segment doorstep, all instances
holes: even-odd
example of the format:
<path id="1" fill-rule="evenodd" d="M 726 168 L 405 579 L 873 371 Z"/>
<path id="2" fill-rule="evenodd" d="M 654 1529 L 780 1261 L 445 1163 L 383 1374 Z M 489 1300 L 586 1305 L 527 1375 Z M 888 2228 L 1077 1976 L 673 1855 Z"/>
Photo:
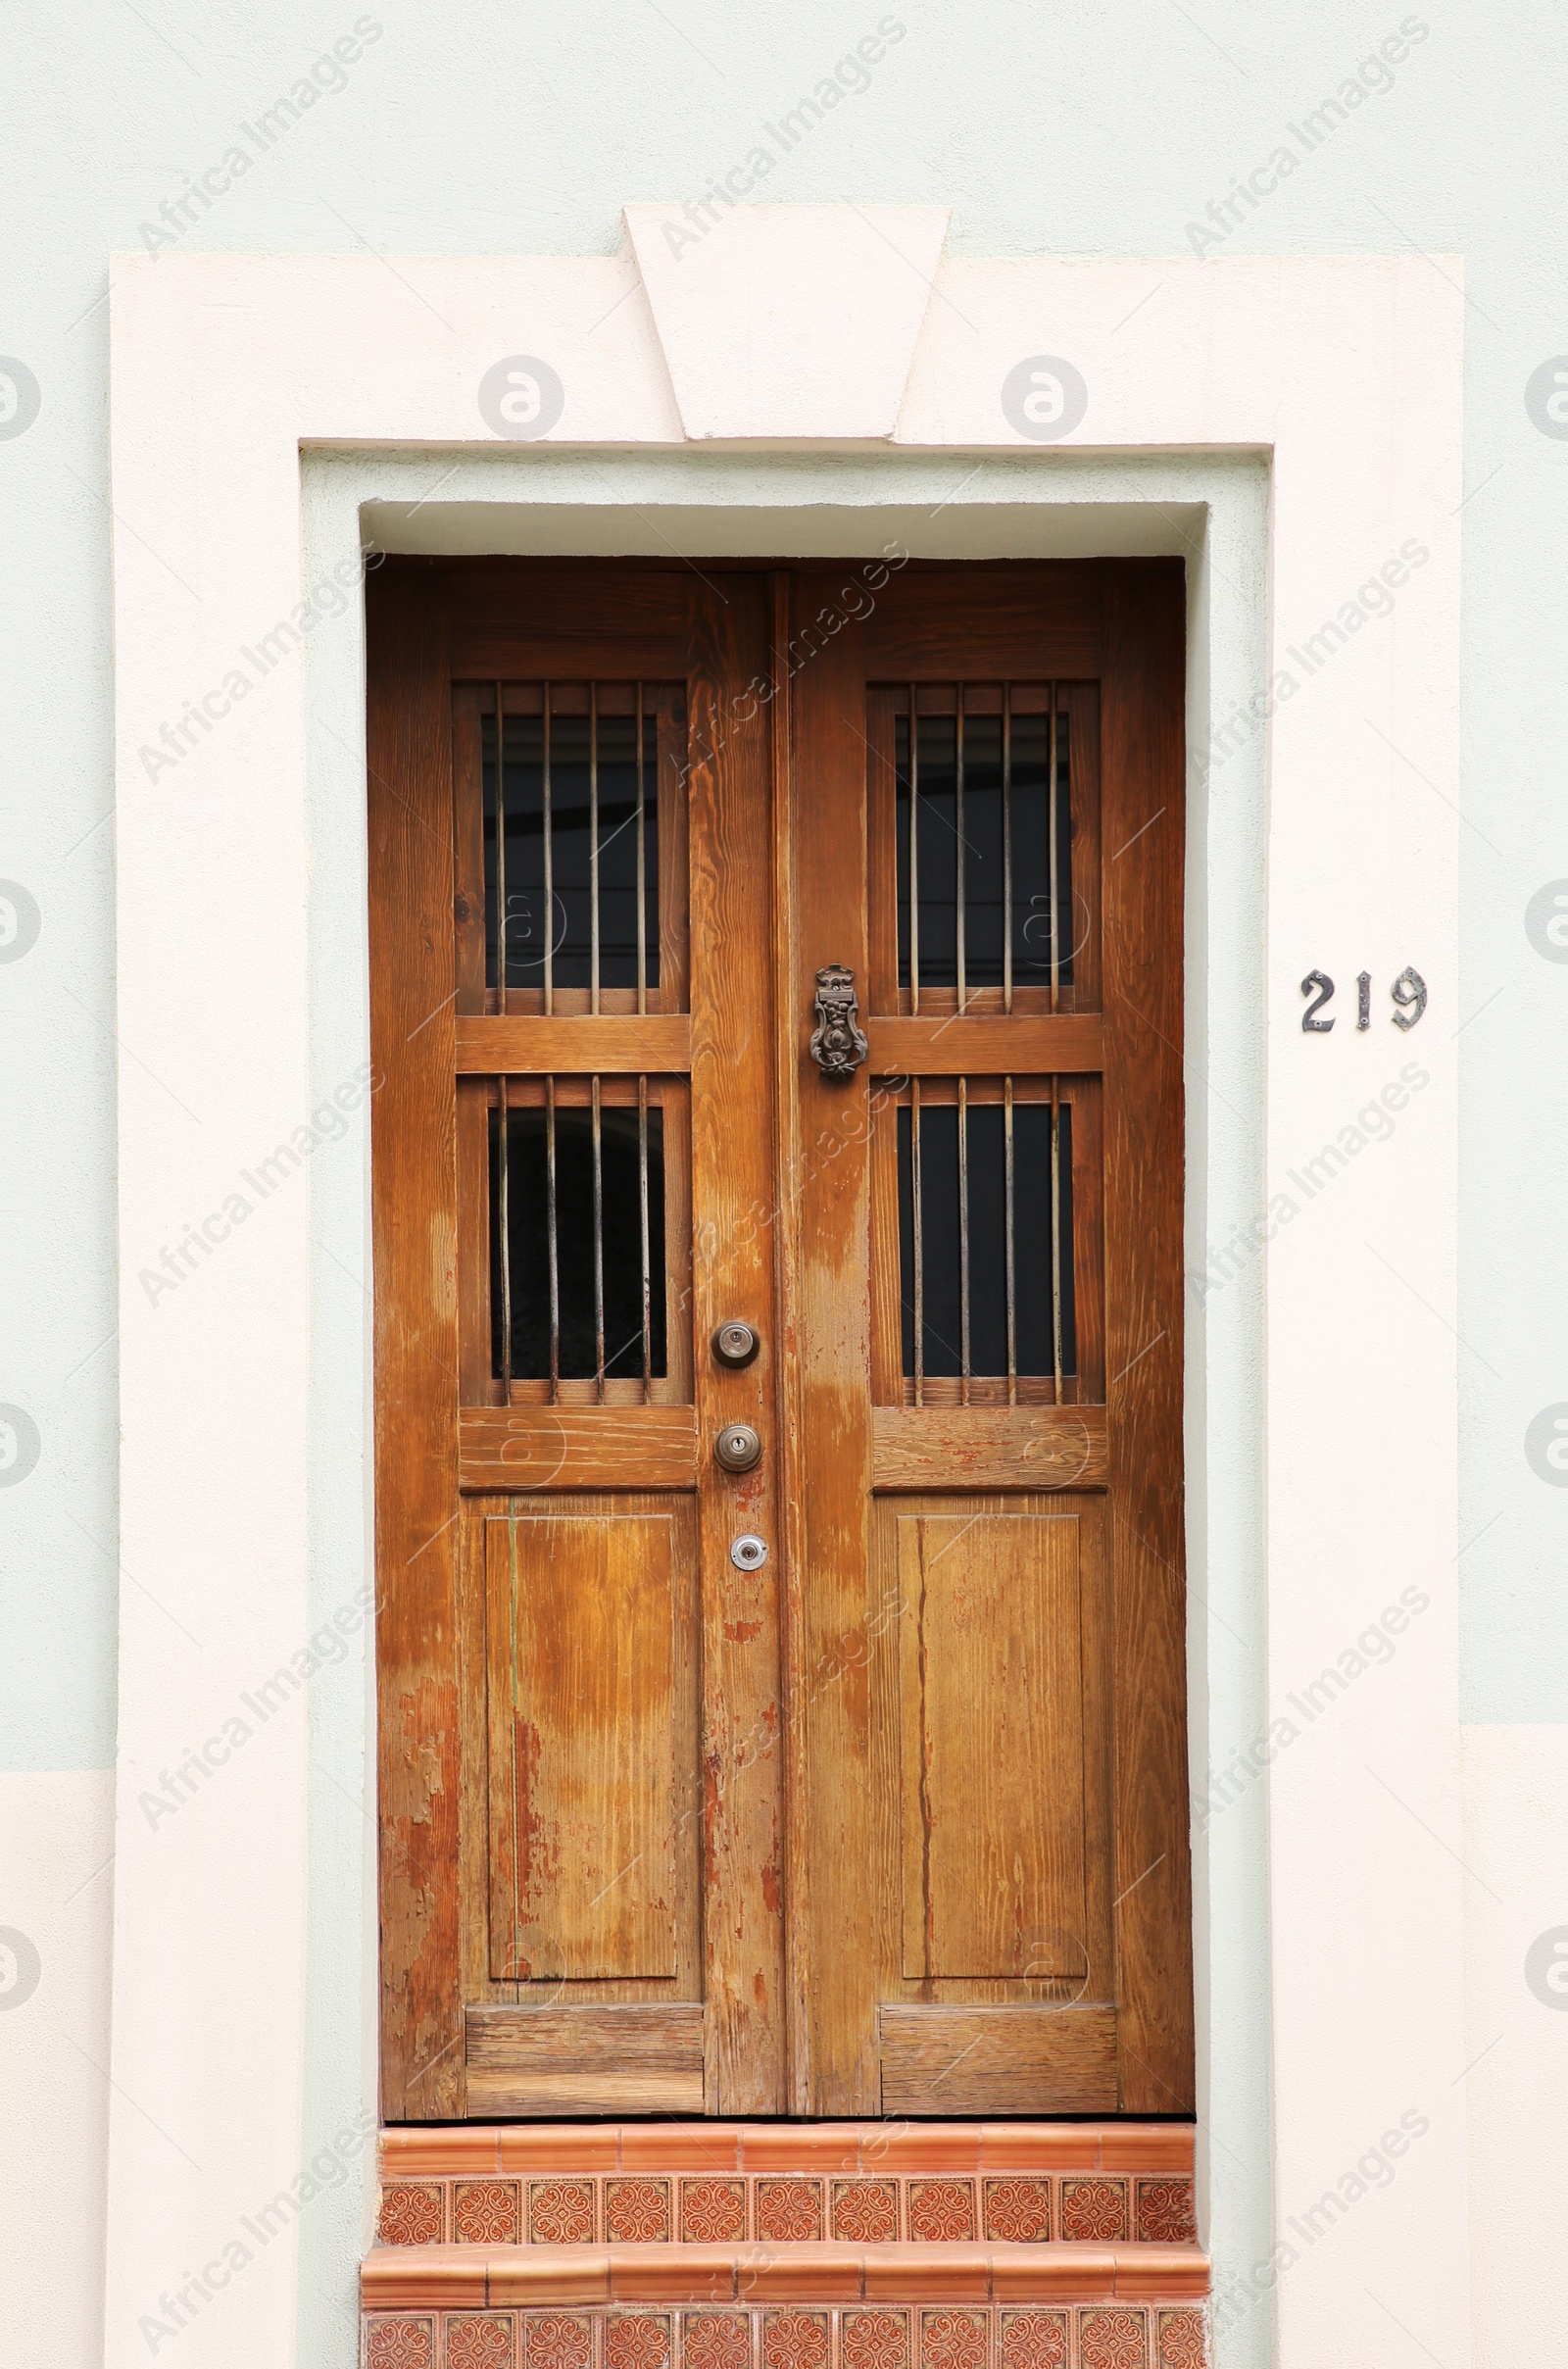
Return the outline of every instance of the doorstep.
<path id="1" fill-rule="evenodd" d="M 1162 2124 L 626 2125 L 404 2128 L 382 2133 L 378 2240 L 361 2271 L 366 2369 L 1201 2369 L 1208 2357 L 1209 2262 L 1195 2239 L 1192 2127 Z"/>

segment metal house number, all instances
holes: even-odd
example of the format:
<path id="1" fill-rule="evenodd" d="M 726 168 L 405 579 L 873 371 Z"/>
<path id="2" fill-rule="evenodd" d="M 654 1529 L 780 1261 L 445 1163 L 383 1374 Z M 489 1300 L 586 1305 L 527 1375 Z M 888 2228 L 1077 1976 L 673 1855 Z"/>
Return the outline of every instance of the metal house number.
<path id="1" fill-rule="evenodd" d="M 1396 1025 L 1403 1031 L 1411 1030 L 1422 1016 L 1428 1002 L 1428 988 L 1420 973 L 1408 965 L 1392 984 L 1390 993 L 1396 1010 L 1390 1015 Z M 1335 1024 L 1335 1016 L 1319 1017 L 1335 993 L 1334 979 L 1320 969 L 1312 969 L 1301 981 L 1301 994 L 1314 997 L 1302 1014 L 1301 1027 L 1305 1033 L 1327 1033 Z M 1371 1027 L 1371 973 L 1363 971 L 1357 975 L 1357 1031 Z"/>

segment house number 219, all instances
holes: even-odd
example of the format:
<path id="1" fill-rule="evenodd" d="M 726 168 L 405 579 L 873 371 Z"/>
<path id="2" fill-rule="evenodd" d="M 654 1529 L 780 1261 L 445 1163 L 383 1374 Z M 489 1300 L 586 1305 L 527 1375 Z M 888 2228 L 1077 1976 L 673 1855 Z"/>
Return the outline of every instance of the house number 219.
<path id="1" fill-rule="evenodd" d="M 1428 1001 L 1428 988 L 1420 973 L 1408 965 L 1393 983 L 1390 992 L 1396 1009 L 1391 1015 L 1396 1025 L 1405 1032 L 1413 1028 L 1422 1016 Z M 1335 1016 L 1319 1017 L 1335 993 L 1335 981 L 1320 969 L 1313 969 L 1301 980 L 1301 993 L 1314 997 L 1301 1016 L 1302 1032 L 1328 1032 L 1335 1025 Z M 1371 1024 L 1371 973 L 1364 971 L 1357 976 L 1357 1030 L 1366 1030 Z"/>

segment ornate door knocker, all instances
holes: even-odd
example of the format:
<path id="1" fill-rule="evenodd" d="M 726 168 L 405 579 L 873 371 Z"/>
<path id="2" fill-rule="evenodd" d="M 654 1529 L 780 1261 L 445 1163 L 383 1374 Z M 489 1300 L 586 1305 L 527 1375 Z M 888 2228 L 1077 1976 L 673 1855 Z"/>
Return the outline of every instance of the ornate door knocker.
<path id="1" fill-rule="evenodd" d="M 848 1080 L 868 1055 L 868 1041 L 858 1024 L 858 1005 L 852 968 L 831 963 L 817 970 L 817 988 L 813 1008 L 817 1022 L 808 1050 L 827 1079 Z"/>

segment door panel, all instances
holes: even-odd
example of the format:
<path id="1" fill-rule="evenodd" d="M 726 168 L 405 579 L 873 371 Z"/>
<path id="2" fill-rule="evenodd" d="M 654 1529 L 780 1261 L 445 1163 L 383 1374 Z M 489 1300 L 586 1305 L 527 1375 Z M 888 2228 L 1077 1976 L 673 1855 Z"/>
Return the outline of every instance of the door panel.
<path id="1" fill-rule="evenodd" d="M 1193 2086 L 1180 1557 L 1182 577 L 1168 563 L 904 568 L 847 617 L 841 570 L 390 562 L 369 587 L 374 1115 L 384 2107 L 390 2119 L 487 2113 L 970 2114 L 1189 2110 Z M 852 970 L 868 1056 L 844 1079 L 811 1058 L 818 972 Z M 715 1451 L 735 1425 L 756 1433 L 757 1460 L 731 1470 Z M 726 1362 L 714 1335 L 735 1320 L 755 1329 L 757 1355 Z"/>
<path id="2" fill-rule="evenodd" d="M 903 1974 L 906 1979 L 1080 1977 L 1087 1959 L 1085 1762 L 1080 1516 L 908 1512 L 894 1517 L 900 1610 L 900 1718 L 903 1790 Z"/>
<path id="3" fill-rule="evenodd" d="M 693 1555 L 685 1507 L 673 1514 L 585 1513 L 486 1520 L 490 1762 L 491 1976 L 510 1981 L 673 1978 L 677 1971 L 677 1919 L 695 1900 L 691 1777 L 695 1745 Z"/>

